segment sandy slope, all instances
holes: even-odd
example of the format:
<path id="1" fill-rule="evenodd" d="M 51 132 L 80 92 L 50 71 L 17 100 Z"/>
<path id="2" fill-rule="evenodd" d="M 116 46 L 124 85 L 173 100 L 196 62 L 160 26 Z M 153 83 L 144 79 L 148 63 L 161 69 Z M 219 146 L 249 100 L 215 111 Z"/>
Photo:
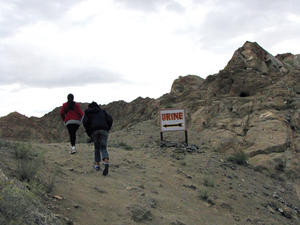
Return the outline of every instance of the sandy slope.
<path id="1" fill-rule="evenodd" d="M 228 155 L 211 151 L 202 144 L 197 142 L 197 133 L 190 133 L 190 143 L 202 147 L 196 151 L 183 153 L 181 148 L 159 148 L 159 135 L 150 123 L 146 122 L 127 129 L 110 134 L 109 140 L 110 170 L 108 176 L 103 176 L 101 171 L 94 171 L 93 166 L 93 144 L 77 144 L 77 154 L 69 155 L 69 143 L 45 144 L 34 144 L 40 149 L 46 152 L 44 166 L 40 168 L 36 178 L 47 184 L 55 175 L 55 184 L 51 193 L 40 196 L 43 203 L 66 224 L 85 225 L 108 224 L 106 225 L 155 224 L 191 225 L 198 224 L 300 224 L 299 217 L 296 208 L 300 206 L 296 182 L 287 180 L 283 181 L 264 175 L 248 166 L 237 165 L 227 161 Z M 4 155 L 1 155 L 2 159 L 1 167 L 8 171 L 8 167 L 12 165 L 8 159 L 4 160 Z M 170 133 L 165 135 L 166 139 L 178 140 L 182 137 Z M 122 141 L 133 147 L 133 150 L 126 150 L 119 146 Z M 206 194 L 208 199 L 200 199 Z"/>

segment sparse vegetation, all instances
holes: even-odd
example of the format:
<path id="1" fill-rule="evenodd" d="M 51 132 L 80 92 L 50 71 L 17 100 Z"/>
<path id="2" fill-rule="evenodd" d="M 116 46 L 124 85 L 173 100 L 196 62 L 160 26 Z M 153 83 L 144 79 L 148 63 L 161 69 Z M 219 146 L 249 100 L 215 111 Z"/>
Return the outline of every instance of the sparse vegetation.
<path id="1" fill-rule="evenodd" d="M 18 179 L 22 181 L 26 180 L 29 181 L 33 179 L 38 171 L 40 164 L 41 163 L 37 160 L 22 159 L 17 161 L 17 167 L 16 171 Z"/>
<path id="2" fill-rule="evenodd" d="M 30 160 L 37 156 L 38 155 L 36 151 L 33 149 L 31 144 L 19 143 L 17 143 L 14 147 L 14 154 L 16 159 L 18 160 L 22 160 L 22 159 L 26 160 Z"/>
<path id="3" fill-rule="evenodd" d="M 248 158 L 244 152 L 237 152 L 227 158 L 227 162 L 228 161 L 235 163 L 239 165 L 243 165 L 247 164 L 247 160 Z"/>
<path id="4" fill-rule="evenodd" d="M 171 103 L 167 103 L 165 106 L 165 108 L 173 108 L 173 105 Z"/>
<path id="5" fill-rule="evenodd" d="M 118 145 L 125 150 L 129 150 L 127 151 L 133 150 L 133 147 L 124 142 L 119 142 Z"/>
<path id="6" fill-rule="evenodd" d="M 197 195 L 201 200 L 205 201 L 211 205 L 212 205 L 216 204 L 214 202 L 209 195 L 208 190 L 206 189 L 200 189 L 198 192 L 200 193 Z"/>
<path id="7" fill-rule="evenodd" d="M 201 200 L 207 200 L 209 198 L 208 191 L 207 189 L 203 189 L 199 190 L 199 195 L 197 196 L 199 196 Z"/>
<path id="8" fill-rule="evenodd" d="M 53 176 L 52 179 L 49 180 L 48 183 L 46 183 L 45 189 L 46 193 L 51 193 L 54 187 L 56 176 Z"/>
<path id="9" fill-rule="evenodd" d="M 16 172 L 17 176 L 21 181 L 25 180 L 29 181 L 32 180 L 38 171 L 39 168 L 42 163 L 43 158 L 42 160 L 43 151 L 39 151 L 39 153 L 31 144 L 21 143 L 17 143 L 19 144 L 15 145 L 14 152 L 15 157 L 17 161 L 16 164 L 17 165 Z"/>
<path id="10" fill-rule="evenodd" d="M 11 181 L 5 187 L 0 194 L 0 206 L 1 210 L 0 219 L 0 224 L 18 224 L 19 219 L 27 215 L 26 211 L 31 204 L 34 197 L 33 193 L 28 191 L 27 189 L 16 188 Z"/>
<path id="11" fill-rule="evenodd" d="M 210 177 L 206 176 L 203 176 L 203 185 L 207 187 L 214 187 L 215 185 L 214 179 L 213 181 Z"/>
<path id="12" fill-rule="evenodd" d="M 127 145 L 123 148 L 126 150 L 133 150 L 133 147 L 128 145 Z"/>

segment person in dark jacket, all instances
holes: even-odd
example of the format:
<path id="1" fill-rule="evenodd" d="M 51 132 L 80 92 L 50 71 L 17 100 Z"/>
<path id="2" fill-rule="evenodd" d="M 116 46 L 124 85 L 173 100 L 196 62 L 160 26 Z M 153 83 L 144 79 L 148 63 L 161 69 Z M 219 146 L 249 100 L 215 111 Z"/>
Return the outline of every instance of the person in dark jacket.
<path id="1" fill-rule="evenodd" d="M 72 154 L 76 153 L 75 145 L 76 141 L 76 133 L 80 126 L 83 115 L 83 113 L 78 103 L 75 102 L 73 94 L 69 94 L 67 97 L 68 101 L 62 105 L 60 112 L 60 115 L 62 119 L 67 127 L 69 133 L 71 145 L 71 151 L 68 153 Z"/>
<path id="2" fill-rule="evenodd" d="M 104 168 L 103 174 L 105 177 L 108 173 L 109 165 L 109 157 L 108 153 L 107 148 L 108 133 L 112 126 L 113 120 L 112 116 L 99 106 L 96 102 L 93 102 L 88 105 L 88 109 L 86 109 L 82 121 L 86 132 L 89 137 L 91 137 L 94 144 L 94 156 L 96 164 L 94 167 L 96 170 L 100 170 L 100 166 L 101 156 L 102 154 L 102 159 L 104 162 L 105 170 Z"/>

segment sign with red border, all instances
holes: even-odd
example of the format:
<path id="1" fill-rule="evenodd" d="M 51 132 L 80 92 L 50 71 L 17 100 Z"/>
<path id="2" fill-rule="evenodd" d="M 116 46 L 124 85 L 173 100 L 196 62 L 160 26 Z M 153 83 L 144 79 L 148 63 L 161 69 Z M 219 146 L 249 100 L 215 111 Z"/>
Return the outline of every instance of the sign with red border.
<path id="1" fill-rule="evenodd" d="M 187 130 L 186 126 L 185 115 L 185 109 L 183 108 L 179 109 L 164 109 L 160 110 L 160 128 L 161 132 L 170 131 L 185 131 Z"/>

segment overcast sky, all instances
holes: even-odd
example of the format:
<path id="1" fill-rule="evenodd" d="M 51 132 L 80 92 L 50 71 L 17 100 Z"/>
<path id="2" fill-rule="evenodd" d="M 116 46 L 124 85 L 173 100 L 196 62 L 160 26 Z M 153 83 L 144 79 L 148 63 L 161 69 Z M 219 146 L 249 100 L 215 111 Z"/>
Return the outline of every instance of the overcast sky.
<path id="1" fill-rule="evenodd" d="M 139 97 L 158 98 L 169 91 L 174 80 L 180 76 L 191 74 L 204 78 L 223 69 L 235 51 L 247 41 L 256 42 L 273 55 L 285 53 L 300 54 L 300 0 L 294 0 L 148 0 L 10 0 L 0 0 L 0 117 L 15 111 L 27 116 L 35 116 L 40 117 L 66 102 L 68 93 L 73 93 L 77 102 L 87 102 L 96 101 L 100 104 L 107 104 L 114 101 L 122 100 L 129 102 Z"/>

